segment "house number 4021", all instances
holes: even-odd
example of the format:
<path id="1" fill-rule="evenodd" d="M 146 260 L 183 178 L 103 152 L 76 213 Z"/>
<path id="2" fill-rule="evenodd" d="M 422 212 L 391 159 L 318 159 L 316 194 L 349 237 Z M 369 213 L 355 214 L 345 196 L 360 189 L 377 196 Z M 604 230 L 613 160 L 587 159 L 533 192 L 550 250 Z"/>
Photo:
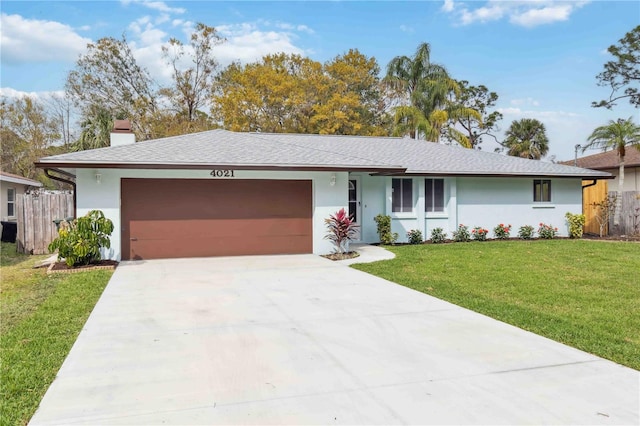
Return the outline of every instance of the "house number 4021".
<path id="1" fill-rule="evenodd" d="M 212 170 L 210 174 L 213 177 L 234 177 L 234 170 Z"/>

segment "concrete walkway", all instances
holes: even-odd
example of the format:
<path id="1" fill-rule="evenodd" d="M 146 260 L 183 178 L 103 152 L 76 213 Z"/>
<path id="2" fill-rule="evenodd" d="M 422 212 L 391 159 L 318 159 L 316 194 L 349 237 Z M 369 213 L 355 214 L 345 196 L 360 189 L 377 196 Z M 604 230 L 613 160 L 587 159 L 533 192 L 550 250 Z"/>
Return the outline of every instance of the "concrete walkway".
<path id="1" fill-rule="evenodd" d="M 163 260 L 122 263 L 114 275 L 30 424 L 416 424 L 639 424 L 640 373 L 395 284 L 312 255 Z"/>
<path id="2" fill-rule="evenodd" d="M 355 258 L 337 261 L 337 263 L 344 265 L 349 265 L 357 263 L 369 263 L 383 260 L 387 260 L 395 258 L 395 254 L 381 247 L 367 244 L 354 244 L 350 244 L 349 249 L 357 252 L 361 255 Z"/>

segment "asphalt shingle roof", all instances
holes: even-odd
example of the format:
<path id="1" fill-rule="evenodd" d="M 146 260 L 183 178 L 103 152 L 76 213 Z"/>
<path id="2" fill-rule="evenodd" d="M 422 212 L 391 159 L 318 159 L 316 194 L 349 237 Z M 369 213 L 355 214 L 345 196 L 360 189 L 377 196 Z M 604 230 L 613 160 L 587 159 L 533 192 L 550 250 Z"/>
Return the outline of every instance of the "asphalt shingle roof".
<path id="1" fill-rule="evenodd" d="M 404 138 L 315 135 L 251 133 L 230 132 L 223 129 L 141 142 L 130 145 L 110 147 L 51 156 L 40 160 L 39 167 L 110 167 L 153 168 L 159 165 L 166 168 L 215 167 L 306 169 L 321 168 L 340 170 L 366 170 L 383 173 L 401 173 L 406 169 L 406 174 L 465 175 L 561 176 L 567 177 L 600 178 L 611 176 L 607 173 L 527 159 Z"/>
<path id="2" fill-rule="evenodd" d="M 578 167 L 588 168 L 596 170 L 611 169 L 617 169 L 619 166 L 619 159 L 617 150 L 613 150 L 609 151 L 582 157 L 577 159 Z M 635 167 L 640 166 L 640 150 L 633 147 L 627 147 L 625 151 L 625 167 Z M 573 165 L 575 161 L 565 161 L 561 164 Z"/>

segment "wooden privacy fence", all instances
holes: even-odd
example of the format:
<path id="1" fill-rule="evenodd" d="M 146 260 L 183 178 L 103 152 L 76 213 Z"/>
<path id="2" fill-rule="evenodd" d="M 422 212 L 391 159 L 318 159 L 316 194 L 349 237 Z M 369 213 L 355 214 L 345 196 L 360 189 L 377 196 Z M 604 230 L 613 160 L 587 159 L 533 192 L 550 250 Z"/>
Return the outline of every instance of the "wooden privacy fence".
<path id="1" fill-rule="evenodd" d="M 594 234 L 599 235 L 600 231 L 600 225 L 596 217 L 597 217 L 599 209 L 594 204 L 599 203 L 607 198 L 608 186 L 608 182 L 605 180 L 597 180 L 596 185 L 585 187 L 583 189 L 583 213 L 585 217 L 584 233 Z M 607 230 L 605 226 L 604 235 L 607 235 Z M 585 182 L 590 183 L 590 181 L 583 181 L 583 187 Z"/>
<path id="2" fill-rule="evenodd" d="M 17 231 L 16 244 L 17 252 L 31 254 L 48 254 L 48 246 L 57 236 L 57 227 L 53 221 L 57 219 L 65 219 L 74 215 L 73 194 L 69 193 L 30 193 L 17 195 L 16 200 Z"/>
<path id="3" fill-rule="evenodd" d="M 613 218 L 610 219 L 609 228 L 611 232 L 620 235 L 633 235 L 640 234 L 640 191 L 624 191 L 622 195 L 621 211 L 619 224 L 616 226 L 613 225 Z M 617 195 L 617 192 L 609 192 L 610 195 Z"/>

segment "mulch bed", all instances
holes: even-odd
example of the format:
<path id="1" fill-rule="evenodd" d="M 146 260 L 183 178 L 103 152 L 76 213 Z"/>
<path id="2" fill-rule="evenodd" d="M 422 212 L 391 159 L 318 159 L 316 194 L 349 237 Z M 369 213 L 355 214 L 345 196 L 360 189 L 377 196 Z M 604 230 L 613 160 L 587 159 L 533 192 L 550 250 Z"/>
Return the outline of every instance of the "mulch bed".
<path id="1" fill-rule="evenodd" d="M 119 262 L 112 260 L 101 260 L 100 262 L 92 264 L 86 265 L 82 265 L 73 267 L 69 267 L 65 262 L 59 262 L 53 263 L 48 267 L 47 273 L 74 273 L 88 271 L 92 270 L 109 269 L 115 269 L 119 263 Z"/>
<path id="2" fill-rule="evenodd" d="M 338 253 L 334 253 L 326 255 L 320 255 L 323 257 L 334 261 L 341 260 L 350 259 L 354 258 L 359 257 L 359 253 L 354 251 L 350 251 L 352 252 L 341 253 L 343 254 Z"/>

